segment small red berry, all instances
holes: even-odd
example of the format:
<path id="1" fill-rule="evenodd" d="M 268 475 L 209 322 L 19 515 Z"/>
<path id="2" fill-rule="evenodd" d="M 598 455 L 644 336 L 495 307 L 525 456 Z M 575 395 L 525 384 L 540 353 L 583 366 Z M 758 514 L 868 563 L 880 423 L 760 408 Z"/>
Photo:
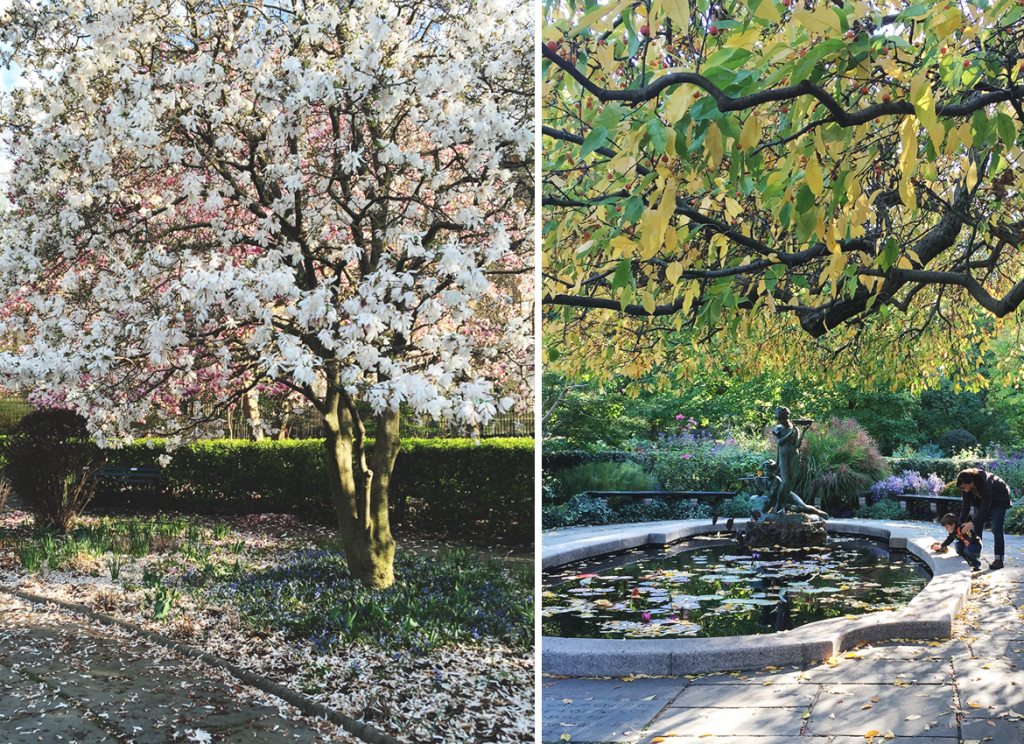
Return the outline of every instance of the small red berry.
<path id="1" fill-rule="evenodd" d="M 617 212 L 621 212 L 622 210 L 622 209 L 621 205 L 617 205 L 615 208 L 616 213 Z"/>
<path id="2" fill-rule="evenodd" d="M 639 28 L 641 35 L 646 37 L 650 37 L 650 27 L 645 24 Z"/>
<path id="3" fill-rule="evenodd" d="M 781 113 L 786 114 L 789 112 L 789 107 L 783 105 L 780 109 Z"/>
<path id="4" fill-rule="evenodd" d="M 869 93 L 869 87 L 867 86 L 863 86 L 860 90 L 861 94 L 865 94 Z"/>
<path id="5" fill-rule="evenodd" d="M 556 51 L 558 47 L 558 42 L 554 41 L 550 41 L 546 44 L 548 48 L 548 49 L 552 51 Z"/>
<path id="6" fill-rule="evenodd" d="M 964 60 L 964 66 L 965 68 L 969 68 L 971 65 L 971 60 L 967 59 L 969 60 Z"/>
<path id="7" fill-rule="evenodd" d="M 887 93 L 882 95 L 882 99 L 884 103 L 889 103 L 891 100 L 891 95 Z"/>
<path id="8" fill-rule="evenodd" d="M 717 36 L 719 32 L 717 25 L 713 24 L 708 28 L 708 33 L 713 36 Z"/>

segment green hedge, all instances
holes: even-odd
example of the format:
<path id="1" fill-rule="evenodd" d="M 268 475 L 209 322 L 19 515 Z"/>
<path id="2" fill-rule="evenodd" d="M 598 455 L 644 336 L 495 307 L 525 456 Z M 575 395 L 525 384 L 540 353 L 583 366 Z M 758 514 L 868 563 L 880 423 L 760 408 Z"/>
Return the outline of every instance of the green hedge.
<path id="1" fill-rule="evenodd" d="M 915 471 L 926 477 L 931 473 L 935 473 L 948 483 L 956 478 L 961 470 L 974 467 L 988 469 L 992 465 L 992 460 L 973 460 L 946 458 L 903 458 L 887 457 L 886 460 L 894 474 L 900 474 L 906 470 Z"/>
<path id="2" fill-rule="evenodd" d="M 388 499 L 396 522 L 406 521 L 418 527 L 454 529 L 478 535 L 506 534 L 523 541 L 532 539 L 534 519 L 534 439 L 431 439 L 427 440 L 405 439 L 395 465 Z M 99 493 L 96 502 L 101 506 L 129 505 L 203 512 L 247 513 L 252 512 L 292 513 L 333 524 L 335 518 L 328 487 L 323 440 L 297 440 L 253 442 L 241 440 L 214 440 L 197 442 L 175 450 L 170 464 L 164 468 L 159 491 L 135 487 Z M 164 452 L 163 440 L 145 440 L 122 449 L 108 451 L 108 467 L 159 467 L 158 459 Z"/>
<path id="3" fill-rule="evenodd" d="M 604 451 L 593 453 L 580 450 L 550 451 L 542 452 L 542 467 L 545 473 L 550 475 L 562 470 L 576 467 L 594 462 L 632 462 L 646 468 L 651 466 L 649 460 L 645 455 L 626 451 Z"/>

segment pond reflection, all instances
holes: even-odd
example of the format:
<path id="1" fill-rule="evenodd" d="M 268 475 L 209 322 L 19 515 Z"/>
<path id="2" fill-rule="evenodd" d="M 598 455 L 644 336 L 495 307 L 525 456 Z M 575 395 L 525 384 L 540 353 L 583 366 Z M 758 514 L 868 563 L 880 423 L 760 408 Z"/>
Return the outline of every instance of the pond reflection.
<path id="1" fill-rule="evenodd" d="M 826 546 L 808 548 L 742 549 L 731 539 L 703 536 L 661 548 L 649 548 L 565 566 L 544 576 L 542 631 L 545 636 L 584 638 L 644 638 L 709 637 L 773 633 L 829 618 L 893 609 L 903 606 L 924 587 L 931 576 L 924 564 L 906 553 L 890 553 L 886 544 L 871 539 L 831 535 Z"/>

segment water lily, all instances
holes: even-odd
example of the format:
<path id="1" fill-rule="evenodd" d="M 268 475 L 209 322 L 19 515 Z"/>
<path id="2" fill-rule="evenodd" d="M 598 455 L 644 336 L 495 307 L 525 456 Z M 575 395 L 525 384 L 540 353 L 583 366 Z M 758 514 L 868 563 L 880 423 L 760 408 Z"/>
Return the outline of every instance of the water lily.
<path id="1" fill-rule="evenodd" d="M 651 619 L 651 613 L 646 611 L 641 613 L 641 618 L 644 623 L 650 623 Z"/>

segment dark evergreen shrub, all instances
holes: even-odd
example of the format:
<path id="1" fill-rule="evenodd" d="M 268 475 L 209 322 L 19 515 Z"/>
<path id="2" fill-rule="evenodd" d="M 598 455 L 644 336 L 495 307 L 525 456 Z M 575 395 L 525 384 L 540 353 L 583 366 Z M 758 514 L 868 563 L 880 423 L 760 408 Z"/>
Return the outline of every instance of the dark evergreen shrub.
<path id="1" fill-rule="evenodd" d="M 84 418 L 73 411 L 62 409 L 38 409 L 21 419 L 12 433 L 3 438 L 0 449 L 4 462 L 4 474 L 14 491 L 27 501 L 38 526 L 49 525 L 62 533 L 72 528 L 77 518 L 93 496 L 95 485 L 94 472 L 105 463 L 105 455 L 90 439 Z"/>
<path id="2" fill-rule="evenodd" d="M 940 437 L 938 444 L 948 456 L 953 456 L 958 454 L 962 451 L 976 447 L 978 443 L 977 439 L 971 432 L 961 429 L 954 429 L 947 432 Z"/>

